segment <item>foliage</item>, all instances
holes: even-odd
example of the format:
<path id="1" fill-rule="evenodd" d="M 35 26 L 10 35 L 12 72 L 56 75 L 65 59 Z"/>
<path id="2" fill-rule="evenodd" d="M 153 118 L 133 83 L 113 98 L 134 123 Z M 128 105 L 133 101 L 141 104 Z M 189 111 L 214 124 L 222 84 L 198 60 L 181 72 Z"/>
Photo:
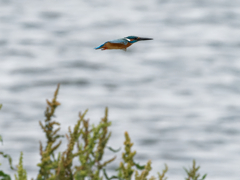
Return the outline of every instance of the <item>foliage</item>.
<path id="1" fill-rule="evenodd" d="M 186 168 L 184 168 L 188 176 L 188 177 L 184 179 L 189 180 L 204 180 L 206 178 L 207 174 L 205 174 L 202 176 L 203 177 L 199 179 L 200 175 L 198 172 L 198 171 L 200 168 L 200 166 L 196 167 L 196 163 L 194 159 L 193 162 L 192 169 L 191 167 L 188 171 Z"/>
<path id="2" fill-rule="evenodd" d="M 18 174 L 16 175 L 15 173 L 15 180 L 27 180 L 27 173 L 25 169 L 23 167 L 23 154 L 21 151 L 18 167 L 17 165 L 17 170 Z"/>
<path id="3" fill-rule="evenodd" d="M 102 159 L 106 145 L 111 135 L 108 131 L 108 127 L 112 124 L 107 120 L 108 110 L 106 107 L 105 115 L 102 119 L 98 126 L 93 125 L 90 129 L 89 121 L 84 119 L 87 112 L 86 110 L 83 114 L 79 113 L 79 119 L 73 129 L 69 127 L 69 131 L 66 137 L 68 141 L 67 148 L 64 152 L 58 154 L 58 156 L 56 159 L 54 153 L 61 143 L 61 141 L 56 141 L 63 136 L 58 134 L 59 128 L 54 131 L 55 126 L 60 125 L 60 123 L 52 120 L 55 110 L 60 104 L 56 99 L 58 94 L 59 86 L 58 87 L 51 102 L 47 100 L 48 106 L 45 113 L 46 118 L 44 126 L 40 121 L 40 125 L 45 133 L 47 139 L 47 143 L 44 149 L 42 143 L 40 143 L 40 149 L 41 161 L 38 165 L 40 169 L 37 179 L 40 180 L 57 179 L 61 180 L 76 179 L 83 179 L 89 177 L 92 179 L 102 179 L 100 176 L 100 171 L 109 163 L 115 159 L 115 157 L 102 163 Z M 75 157 L 79 160 L 79 164 L 73 167 L 73 161 Z M 55 147 L 53 143 L 57 143 Z M 74 148 L 78 150 L 74 151 Z"/>
<path id="4" fill-rule="evenodd" d="M 0 171 L 0 179 L 3 180 L 11 180 L 11 177 L 7 174 L 6 174 L 2 171 Z"/>
<path id="5" fill-rule="evenodd" d="M 88 120 L 85 118 L 87 110 L 83 113 L 79 113 L 79 118 L 74 127 L 68 127 L 68 133 L 64 136 L 59 134 L 60 127 L 60 123 L 55 120 L 55 113 L 56 109 L 60 104 L 57 100 L 58 91 L 60 86 L 58 85 L 53 98 L 51 101 L 47 100 L 47 106 L 45 112 L 45 118 L 44 122 L 39 122 L 40 125 L 46 137 L 46 144 L 40 143 L 40 152 L 41 160 L 37 165 L 39 168 L 39 172 L 37 176 L 37 180 L 86 180 L 84 179 L 101 180 L 105 179 L 108 180 L 114 179 L 123 180 L 130 180 L 134 178 L 136 180 L 167 180 L 166 174 L 168 170 L 168 166 L 165 163 L 165 167 L 162 173 L 158 173 L 158 177 L 148 177 L 152 168 L 150 159 L 145 165 L 140 165 L 135 162 L 134 158 L 137 152 L 132 150 L 133 143 L 132 143 L 128 132 L 125 132 L 124 151 L 122 154 L 122 159 L 116 171 L 116 175 L 109 177 L 106 171 L 106 166 L 116 159 L 116 155 L 107 161 L 103 161 L 105 150 L 108 149 L 114 153 L 119 151 L 107 146 L 108 141 L 111 136 L 111 132 L 109 132 L 109 127 L 111 124 L 108 119 L 108 108 L 106 108 L 104 116 L 97 125 L 90 125 Z M 15 177 L 16 180 L 27 180 L 27 173 L 23 166 L 23 153 L 21 153 Z M 185 180 L 204 180 L 206 176 L 205 174 L 202 179 L 198 179 L 200 175 L 197 172 L 200 167 L 195 165 L 195 161 L 193 161 L 193 167 L 188 170 L 185 169 L 189 177 Z M 64 137 L 67 139 L 67 146 L 65 151 L 61 152 L 57 152 L 62 142 L 60 139 Z M 0 180 L 2 176 L 4 180 L 10 180 L 10 176 L 5 174 L 0 170 Z M 10 156 L 6 155 L 9 159 L 11 165 Z"/>
<path id="6" fill-rule="evenodd" d="M 143 166 L 141 166 L 138 164 L 134 162 L 134 156 L 136 155 L 136 151 L 132 151 L 131 149 L 133 145 L 129 136 L 127 132 L 125 132 L 125 143 L 124 141 L 125 148 L 125 152 L 122 153 L 122 156 L 123 162 L 121 162 L 119 167 L 118 174 L 118 178 L 120 179 L 124 179 L 129 180 L 131 179 L 134 172 L 135 172 L 135 179 L 138 180 L 145 180 L 148 175 L 150 170 L 151 170 L 151 161 L 148 161 L 147 165 Z M 139 174 L 140 173 L 136 170 L 141 170 L 143 171 Z"/>
<path id="7" fill-rule="evenodd" d="M 4 158 L 8 159 L 9 163 L 11 169 L 14 170 L 13 166 L 12 165 L 12 159 L 10 155 L 6 154 L 3 153 L 5 152 L 0 151 L 0 156 L 1 154 Z M 1 177 L 1 176 L 0 175 L 0 177 Z"/>
<path id="8" fill-rule="evenodd" d="M 165 163 L 165 168 L 162 172 L 162 174 L 158 172 L 158 174 L 159 180 L 167 180 L 167 176 L 166 178 L 165 175 L 168 170 L 168 167 Z"/>
<path id="9" fill-rule="evenodd" d="M 45 117 L 46 117 L 45 121 L 45 125 L 43 125 L 40 121 L 39 123 L 41 127 L 45 133 L 47 140 L 47 144 L 45 148 L 43 150 L 43 146 L 41 142 L 40 143 L 40 148 L 41 162 L 36 165 L 40 167 L 39 173 L 37 177 L 38 180 L 46 180 L 54 177 L 56 172 L 51 172 L 51 170 L 56 170 L 58 166 L 58 162 L 61 158 L 59 156 L 57 160 L 54 153 L 61 143 L 61 141 L 56 142 L 58 141 L 57 140 L 63 136 L 58 134 L 57 134 L 60 129 L 59 127 L 58 128 L 54 130 L 55 126 L 59 126 L 61 124 L 57 122 L 52 120 L 53 117 L 56 109 L 60 104 L 56 99 L 57 99 L 58 89 L 59 91 L 59 84 L 54 94 L 54 96 L 51 102 L 50 103 L 47 99 L 47 105 L 48 105 L 45 112 Z M 53 144 L 57 142 L 56 146 Z"/>
<path id="10" fill-rule="evenodd" d="M 10 155 L 3 153 L 5 152 L 0 151 L 0 155 L 7 159 L 8 159 L 9 163 L 11 169 L 15 169 L 12 167 L 12 157 L 11 159 Z M 10 175 L 7 174 L 0 170 L 0 179 L 3 180 L 11 180 Z M 3 144 L 2 136 L 0 134 L 0 140 Z M 0 104 L 0 110 L 2 108 L 2 104 Z M 0 164 L 1 166 L 1 162 Z"/>

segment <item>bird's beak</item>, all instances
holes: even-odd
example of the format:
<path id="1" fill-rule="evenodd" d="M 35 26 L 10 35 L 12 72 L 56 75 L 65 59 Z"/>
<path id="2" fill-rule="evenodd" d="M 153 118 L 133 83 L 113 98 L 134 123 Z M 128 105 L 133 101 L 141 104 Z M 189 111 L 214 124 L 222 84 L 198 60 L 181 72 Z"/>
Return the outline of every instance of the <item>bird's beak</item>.
<path id="1" fill-rule="evenodd" d="M 138 37 L 137 41 L 138 39 L 138 41 L 147 40 L 153 40 L 153 38 L 150 38 Z"/>

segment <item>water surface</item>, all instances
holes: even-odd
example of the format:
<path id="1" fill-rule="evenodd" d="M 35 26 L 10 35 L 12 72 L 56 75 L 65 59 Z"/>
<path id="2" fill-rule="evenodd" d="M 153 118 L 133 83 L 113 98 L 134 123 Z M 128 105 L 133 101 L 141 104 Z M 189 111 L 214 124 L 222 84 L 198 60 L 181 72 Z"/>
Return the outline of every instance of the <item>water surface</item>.
<path id="1" fill-rule="evenodd" d="M 169 167 L 168 178 L 178 180 L 183 179 L 185 173 L 182 167 L 190 167 L 192 159 L 196 159 L 197 163 L 201 165 L 201 173 L 208 173 L 208 179 L 215 180 L 222 180 L 226 179 L 239 180 L 240 144 L 240 97 L 240 59 L 240 3 L 236 1 L 218 1 L 158 0 L 138 1 L 130 0 L 126 1 L 58 0 L 47 1 L 25 0 L 21 1 L 13 0 L 0 0 L 0 101 L 3 105 L 0 115 L 0 133 L 5 141 L 1 149 L 12 156 L 14 166 L 18 161 L 20 151 L 24 151 L 24 164 L 28 171 L 29 177 L 36 177 L 38 170 L 36 166 L 40 159 L 39 152 L 39 140 L 44 141 L 44 136 L 38 124 L 38 120 L 44 120 L 44 112 L 46 104 L 46 99 L 51 99 L 57 83 L 61 83 L 59 99 L 62 105 L 57 110 L 56 115 L 57 119 L 62 125 L 61 133 L 66 134 L 68 126 L 74 126 L 78 117 L 78 112 L 90 108 L 87 117 L 93 123 L 97 123 L 103 115 L 105 106 L 109 107 L 109 118 L 113 124 L 111 128 L 113 135 L 109 145 L 116 148 L 122 146 L 125 131 L 128 131 L 138 153 L 136 161 L 146 163 L 150 158 L 153 163 L 153 174 L 161 170 L 166 162 Z M 127 52 L 117 50 L 107 51 L 97 51 L 93 48 L 108 40 L 117 39 L 130 35 L 134 35 L 154 38 L 154 41 L 140 42 L 130 47 Z M 2 164 L 1 169 L 13 174 L 6 165 L 8 163 L 1 159 Z M 108 168 L 112 169 L 118 165 L 117 162 Z M 108 151 L 107 158 L 112 155 Z"/>

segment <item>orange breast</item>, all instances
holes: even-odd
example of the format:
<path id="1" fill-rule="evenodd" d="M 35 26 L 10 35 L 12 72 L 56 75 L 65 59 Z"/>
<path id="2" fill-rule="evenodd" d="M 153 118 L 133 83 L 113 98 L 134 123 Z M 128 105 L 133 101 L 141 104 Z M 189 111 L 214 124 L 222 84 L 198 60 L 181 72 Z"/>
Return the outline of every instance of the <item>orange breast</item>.
<path id="1" fill-rule="evenodd" d="M 121 43 L 112 43 L 108 42 L 101 48 L 108 49 L 125 49 L 133 44 L 129 43 L 126 45 L 125 45 Z"/>

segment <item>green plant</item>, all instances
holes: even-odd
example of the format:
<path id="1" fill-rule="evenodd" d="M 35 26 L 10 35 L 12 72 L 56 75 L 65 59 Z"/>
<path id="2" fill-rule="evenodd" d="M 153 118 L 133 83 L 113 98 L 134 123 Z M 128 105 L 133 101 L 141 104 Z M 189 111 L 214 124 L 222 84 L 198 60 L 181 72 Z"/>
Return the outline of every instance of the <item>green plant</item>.
<path id="1" fill-rule="evenodd" d="M 168 167 L 165 163 L 165 169 L 161 172 L 163 173 L 158 173 L 159 180 L 167 180 L 167 177 L 165 177 L 165 173 L 166 174 L 168 170 Z"/>
<path id="2" fill-rule="evenodd" d="M 199 179 L 200 175 L 198 172 L 198 171 L 200 168 L 200 166 L 197 166 L 196 168 L 196 164 L 195 160 L 193 160 L 193 164 L 191 169 L 190 167 L 188 171 L 185 167 L 184 169 L 188 176 L 188 177 L 184 179 L 189 180 L 204 180 L 206 178 L 207 174 L 205 174 L 202 176 L 203 177 Z"/>
<path id="3" fill-rule="evenodd" d="M 108 121 L 107 117 L 108 111 L 106 107 L 105 116 L 101 121 L 97 127 L 93 125 L 90 129 L 89 121 L 84 119 L 87 112 L 86 110 L 83 114 L 79 113 L 79 119 L 73 129 L 72 131 L 69 126 L 69 133 L 65 135 L 68 140 L 67 148 L 64 152 L 60 152 L 56 159 L 54 153 L 61 143 L 61 141 L 55 142 L 60 138 L 64 136 L 58 134 L 59 127 L 54 130 L 55 126 L 59 126 L 60 123 L 52 120 L 55 110 L 60 104 L 57 100 L 56 101 L 59 88 L 59 84 L 58 87 L 51 102 L 47 100 L 48 107 L 45 112 L 46 119 L 44 126 L 40 121 L 40 125 L 45 133 L 47 139 L 47 143 L 44 149 L 41 142 L 40 144 L 40 149 L 41 161 L 38 165 L 40 169 L 37 179 L 40 180 L 57 179 L 61 180 L 76 179 L 83 179 L 87 177 L 94 179 L 101 179 L 99 174 L 102 169 L 109 163 L 115 159 L 115 157 L 105 162 L 101 162 L 104 152 L 107 143 L 111 135 L 108 131 L 108 127 L 112 124 Z M 80 164 L 73 166 L 72 162 L 74 158 L 78 158 Z M 74 146 L 76 150 L 74 152 Z M 52 144 L 56 143 L 56 145 Z"/>
<path id="4" fill-rule="evenodd" d="M 59 89 L 59 84 L 51 102 L 47 100 L 47 108 L 45 112 L 46 119 L 44 124 L 40 122 L 40 125 L 44 132 L 47 138 L 47 143 L 44 149 L 41 142 L 40 144 L 40 155 L 42 156 L 41 161 L 38 165 L 40 169 L 37 179 L 40 180 L 49 180 L 53 179 L 64 180 L 70 180 L 72 179 L 83 180 L 87 178 L 97 180 L 101 180 L 105 177 L 107 179 L 123 179 L 130 180 L 135 172 L 135 180 L 145 180 L 151 170 L 151 160 L 145 166 L 141 166 L 134 161 L 134 157 L 137 152 L 131 150 L 133 144 L 127 132 L 125 132 L 125 143 L 124 141 L 125 151 L 122 155 L 123 160 L 120 164 L 118 170 L 118 174 L 109 178 L 105 169 L 106 165 L 113 161 L 117 157 L 114 157 L 104 162 L 102 160 L 106 146 L 111 134 L 108 130 L 108 127 L 112 124 L 108 120 L 108 109 L 106 108 L 104 117 L 103 117 L 98 125 L 89 125 L 89 120 L 86 120 L 85 117 L 87 110 L 82 114 L 79 114 L 79 119 L 73 129 L 69 128 L 68 133 L 65 137 L 68 139 L 67 149 L 63 152 L 58 153 L 58 157 L 56 159 L 54 153 L 61 143 L 61 141 L 56 141 L 63 136 L 58 134 L 59 128 L 55 128 L 55 126 L 59 126 L 60 123 L 52 120 L 55 110 L 60 104 L 57 100 L 57 96 Z M 74 166 L 72 162 L 76 157 L 79 163 Z M 138 172 L 139 169 L 142 172 Z M 167 168 L 165 172 L 166 174 Z"/>
<path id="5" fill-rule="evenodd" d="M 54 94 L 54 99 L 53 97 L 52 102 L 47 101 L 47 106 L 45 113 L 46 120 L 45 118 L 45 122 L 44 126 L 40 120 L 39 123 L 45 134 L 47 139 L 47 144 L 44 149 L 43 146 L 41 142 L 40 143 L 40 148 L 41 162 L 36 165 L 40 167 L 39 173 L 37 177 L 38 180 L 46 180 L 55 177 L 57 166 L 58 168 L 58 161 L 60 160 L 60 156 L 57 157 L 59 158 L 55 158 L 55 154 L 54 153 L 59 146 L 61 145 L 61 141 L 56 142 L 60 138 L 64 136 L 57 134 L 60 129 L 60 127 L 54 130 L 55 126 L 60 126 L 60 123 L 57 122 L 52 120 L 53 117 L 56 109 L 60 104 L 56 99 L 57 99 L 58 89 L 59 91 L 59 84 Z M 55 172 L 51 171 L 55 169 Z M 55 143 L 56 145 L 53 144 Z"/>
<path id="6" fill-rule="evenodd" d="M 15 180 L 27 180 L 27 173 L 25 169 L 23 167 L 23 154 L 21 151 L 20 156 L 19 163 L 17 167 L 17 173 L 19 174 L 15 174 Z"/>
<path id="7" fill-rule="evenodd" d="M 7 159 L 8 159 L 9 163 L 11 169 L 15 169 L 12 167 L 12 159 L 10 155 L 3 153 L 5 152 L 0 151 L 0 155 Z M 0 179 L 3 180 L 11 180 L 10 175 L 7 174 L 0 170 Z M 0 137 L 0 141 L 3 145 L 3 140 L 1 134 Z M 2 104 L 0 104 L 0 110 L 2 108 Z M 1 162 L 0 165 L 1 167 Z"/>
<path id="8" fill-rule="evenodd" d="M 95 180 L 109 180 L 113 179 L 124 180 L 130 180 L 134 178 L 136 180 L 167 180 L 166 174 L 168 170 L 168 166 L 165 163 L 165 167 L 162 173 L 158 173 L 158 177 L 148 177 L 152 168 L 150 159 L 145 165 L 140 165 L 136 163 L 134 158 L 137 152 L 132 150 L 133 144 L 127 131 L 125 132 L 124 151 L 122 154 L 122 159 L 119 166 L 116 170 L 116 174 L 110 177 L 108 175 L 106 169 L 107 165 L 116 159 L 116 155 L 109 160 L 103 161 L 104 155 L 106 148 L 115 153 L 119 151 L 107 146 L 111 133 L 109 130 L 111 123 L 108 119 L 108 108 L 106 108 L 104 116 L 97 125 L 90 125 L 89 120 L 86 119 L 87 110 L 83 113 L 79 113 L 79 118 L 73 128 L 68 127 L 68 133 L 64 136 L 59 134 L 60 124 L 56 119 L 55 112 L 57 108 L 60 104 L 57 100 L 57 96 L 59 91 L 60 86 L 58 85 L 53 98 L 51 101 L 47 100 L 47 107 L 45 111 L 45 118 L 44 122 L 39 122 L 40 125 L 46 137 L 46 144 L 40 143 L 40 153 L 41 159 L 37 166 L 40 168 L 37 176 L 37 180 L 84 180 L 88 179 Z M 27 180 L 27 173 L 23 166 L 23 154 L 21 151 L 19 162 L 15 176 L 15 180 Z M 206 176 L 205 174 L 201 179 L 197 179 L 201 176 L 197 172 L 200 167 L 196 167 L 195 161 L 193 161 L 193 167 L 189 170 L 185 170 L 189 176 L 185 180 L 204 180 Z M 66 150 L 62 152 L 57 152 L 57 151 L 62 143 L 61 138 L 67 138 L 67 143 Z M 0 180 L 11 180 L 10 176 L 0 171 Z M 0 152 L 3 156 L 8 158 L 11 166 L 11 157 Z"/>

